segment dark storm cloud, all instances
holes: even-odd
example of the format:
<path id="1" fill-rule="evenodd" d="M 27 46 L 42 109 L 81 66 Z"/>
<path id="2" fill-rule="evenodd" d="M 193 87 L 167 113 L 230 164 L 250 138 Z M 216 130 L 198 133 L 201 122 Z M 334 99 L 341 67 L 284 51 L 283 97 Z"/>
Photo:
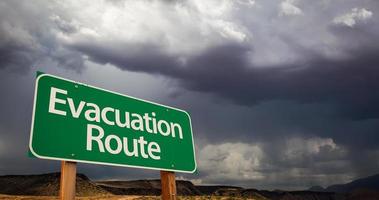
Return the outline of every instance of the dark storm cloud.
<path id="1" fill-rule="evenodd" d="M 21 41 L 13 40 L 9 38 L 7 38 L 9 33 L 5 33 L 4 27 L 0 27 L 0 37 L 2 38 L 0 46 L 0 68 L 11 68 L 16 71 L 21 70 L 28 67 L 33 64 L 36 59 L 39 56 L 40 52 L 32 47 L 30 44 L 24 43 Z"/>
<path id="2" fill-rule="evenodd" d="M 364 176 L 377 172 L 378 164 L 369 161 L 376 157 L 379 137 L 376 133 L 379 114 L 379 81 L 378 36 L 377 23 L 375 19 L 362 22 L 357 19 L 353 27 L 334 23 L 333 18 L 351 12 L 350 6 L 335 13 L 329 13 L 329 18 L 317 25 L 319 19 L 307 18 L 307 9 L 303 12 L 307 20 L 300 21 L 300 27 L 308 27 L 309 22 L 314 26 L 324 26 L 326 33 L 312 32 L 312 26 L 307 32 L 288 25 L 288 31 L 279 30 L 271 39 L 286 43 L 288 52 L 277 50 L 275 45 L 268 44 L 270 51 L 286 58 L 292 54 L 301 59 L 285 59 L 281 62 L 269 62 L 260 64 L 254 60 L 271 40 L 264 30 L 269 28 L 262 26 L 262 35 L 256 36 L 263 41 L 245 42 L 226 40 L 222 43 L 211 45 L 187 55 L 173 54 L 165 52 L 165 45 L 125 43 L 112 43 L 99 41 L 91 42 L 78 41 L 69 47 L 85 54 L 93 61 L 104 64 L 109 63 L 125 70 L 142 72 L 174 78 L 181 87 L 188 90 L 212 95 L 222 100 L 227 99 L 231 104 L 243 106 L 251 112 L 258 112 L 260 116 L 244 113 L 243 109 L 233 112 L 226 111 L 222 102 L 218 108 L 191 108 L 194 118 L 195 131 L 202 137 L 208 138 L 208 142 L 219 144 L 208 148 L 206 143 L 199 146 L 201 162 L 199 174 L 192 177 L 202 179 L 211 183 L 234 183 L 238 185 L 255 186 L 256 181 L 267 187 L 298 188 L 304 185 L 328 184 L 342 182 L 357 176 Z M 310 151 L 307 147 L 288 151 L 287 155 L 282 154 L 290 147 L 282 142 L 296 140 L 291 146 L 300 146 L 305 143 L 312 145 L 318 141 L 331 143 L 319 145 L 317 153 Z M 254 157 L 260 151 L 249 151 L 254 145 L 254 140 L 262 143 L 261 151 L 265 153 L 263 158 Z M 211 151 L 225 145 L 225 139 L 232 147 L 230 152 Z M 286 16 L 274 25 L 279 26 L 287 20 L 297 21 Z M 243 163 L 231 168 L 226 167 L 229 163 Z M 241 154 L 242 160 L 232 156 Z M 310 37 L 304 41 L 301 34 Z M 245 145 L 250 147 L 246 149 L 237 148 Z M 375 7 L 368 7 L 371 11 L 376 12 Z M 261 164 L 254 163 L 255 158 L 259 160 Z M 312 45 L 308 45 L 306 41 L 313 41 Z M 361 152 L 363 156 L 359 156 L 355 151 Z M 253 23 L 251 32 L 255 32 Z M 365 162 L 364 166 L 356 164 Z M 248 142 L 242 145 L 239 141 Z M 291 180 L 290 187 L 287 180 Z M 298 110 L 299 106 L 305 109 Z M 342 145 L 336 148 L 335 144 Z"/>
<path id="3" fill-rule="evenodd" d="M 329 28 L 331 33 L 337 38 L 338 44 L 334 47 L 341 50 L 349 55 L 341 58 L 327 57 L 316 50 L 305 46 L 285 34 L 279 37 L 304 59 L 289 63 L 260 66 L 249 61 L 260 50 L 257 46 L 238 42 L 227 41 L 222 44 L 212 45 L 189 55 L 182 56 L 165 52 L 159 44 L 123 42 L 105 43 L 100 40 L 87 40 L 68 44 L 57 39 L 55 31 L 64 35 L 74 34 L 79 31 L 80 25 L 73 23 L 70 17 L 59 17 L 60 11 L 53 13 L 48 12 L 48 7 L 42 7 L 44 12 L 40 12 L 40 8 L 24 1 L 23 4 L 7 3 L 1 4 L 3 12 L 0 33 L 2 39 L 0 47 L 1 68 L 28 68 L 45 56 L 56 61 L 58 65 L 78 70 L 82 69 L 84 56 L 88 56 L 94 61 L 100 63 L 110 63 L 122 69 L 163 75 L 177 79 L 182 86 L 191 90 L 211 93 L 228 99 L 238 104 L 250 106 L 269 100 L 291 100 L 302 103 L 323 102 L 333 104 L 342 116 L 348 116 L 356 119 L 373 118 L 378 117 L 379 109 L 375 104 L 378 100 L 378 66 L 379 60 L 376 55 L 378 48 L 378 26 L 375 20 L 352 27 L 330 24 Z M 24 16 L 18 16 L 11 12 L 6 11 L 15 9 Z M 378 5 L 369 1 L 364 5 Z M 41 24 L 37 19 L 43 20 Z"/>
<path id="4" fill-rule="evenodd" d="M 58 32 L 66 34 L 74 32 L 75 28 L 69 24 L 65 23 L 50 11 L 48 5 L 42 1 L 33 2 L 25 1 L 6 1 L 0 3 L 0 69 L 6 69 L 17 72 L 26 72 L 32 67 L 42 63 L 44 60 L 51 59 L 59 66 L 69 68 L 80 71 L 83 66 L 84 61 L 81 55 L 75 52 L 68 51 L 57 37 Z"/>
<path id="5" fill-rule="evenodd" d="M 165 37 L 169 37 L 169 33 L 163 33 L 162 43 L 148 43 L 144 42 L 136 43 L 116 40 L 104 40 L 96 38 L 92 40 L 78 38 L 74 44 L 68 44 L 69 48 L 81 52 L 93 61 L 104 64 L 109 63 L 126 70 L 164 75 L 177 80 L 181 86 L 190 90 L 204 92 L 219 96 L 241 105 L 254 106 L 265 101 L 278 100 L 288 100 L 300 103 L 322 103 L 332 105 L 340 116 L 355 119 L 375 118 L 379 116 L 379 107 L 376 103 L 379 99 L 378 89 L 379 85 L 379 59 L 376 55 L 379 49 L 378 24 L 378 17 L 370 11 L 363 9 L 352 10 L 347 8 L 349 4 L 352 8 L 355 3 L 349 2 L 344 9 L 334 8 L 339 11 L 333 14 L 333 9 L 326 10 L 323 3 L 315 3 L 311 5 L 327 13 L 325 17 L 316 20 L 327 32 L 317 31 L 313 34 L 328 35 L 328 36 L 315 36 L 315 40 L 320 42 L 310 46 L 295 36 L 299 33 L 309 34 L 308 32 L 293 30 L 297 26 L 292 25 L 288 27 L 292 32 L 285 32 L 279 27 L 279 33 L 275 35 L 278 40 L 288 46 L 288 57 L 292 53 L 301 58 L 287 62 L 271 63 L 269 56 L 267 64 L 260 66 L 251 58 L 257 58 L 265 47 L 259 41 L 250 43 L 225 39 L 223 43 L 210 45 L 203 49 L 184 55 L 177 53 L 167 53 Z M 315 18 L 314 9 L 305 4 L 298 5 L 303 6 L 304 11 L 296 11 L 292 1 L 287 1 L 287 6 L 279 7 L 279 14 L 274 18 L 272 12 L 264 15 L 272 16 L 273 24 L 278 26 L 286 20 L 290 20 L 304 26 Z M 271 38 L 258 30 L 258 38 L 269 44 Z M 368 9 L 376 9 L 378 4 L 371 1 L 365 1 L 362 6 L 373 5 Z M 325 45 L 329 45 L 328 49 L 336 49 L 336 53 L 325 53 L 323 49 Z M 272 52 L 286 56 L 286 51 L 277 51 L 272 45 Z M 263 30 L 268 29 L 260 24 L 251 24 L 252 33 L 255 25 Z M 325 38 L 333 38 L 333 43 L 324 45 Z M 354 21 L 353 27 L 347 26 L 343 22 Z M 287 19 L 292 15 L 300 15 L 299 19 Z M 340 17 L 338 23 L 333 23 L 333 18 Z M 267 6 L 272 4 L 266 3 L 262 6 Z M 219 37 L 216 33 L 214 37 Z"/>
<path id="6" fill-rule="evenodd" d="M 375 103 L 379 101 L 379 59 L 377 55 L 379 48 L 364 48 L 347 59 L 337 60 L 329 59 L 313 54 L 306 62 L 287 65 L 257 68 L 250 66 L 247 60 L 248 54 L 253 50 L 241 45 L 230 44 L 211 48 L 197 56 L 190 57 L 185 65 L 180 65 L 174 58 L 165 56 L 156 51 L 154 47 L 148 47 L 140 53 L 132 53 L 124 52 L 125 56 L 120 56 L 106 49 L 102 50 L 98 47 L 87 48 L 81 47 L 76 48 L 83 51 L 96 61 L 103 63 L 111 63 L 123 69 L 161 74 L 175 78 L 186 88 L 192 90 L 212 93 L 230 100 L 238 104 L 247 105 L 255 105 L 264 101 L 277 99 L 282 100 L 291 100 L 301 103 L 311 103 L 320 102 L 333 104 L 342 116 L 348 116 L 355 119 L 375 118 L 379 116 L 379 106 Z"/>
<path id="7" fill-rule="evenodd" d="M 17 20 L 13 20 L 15 16 L 11 16 L 15 12 L 9 9 L 15 5 L 9 5 L 5 3 L 0 4 L 2 12 L 0 14 L 0 53 L 0 68 L 11 68 L 15 71 L 23 70 L 33 64 L 38 57 L 42 53 L 40 47 L 36 44 L 34 39 L 25 29 L 20 27 L 21 26 Z M 14 4 L 11 1 L 10 4 Z"/>
<path id="8" fill-rule="evenodd" d="M 71 48 L 84 53 L 90 56 L 91 60 L 99 63 L 104 64 L 110 63 L 119 67 L 125 69 L 132 71 L 151 73 L 155 73 L 165 75 L 175 73 L 175 69 L 179 64 L 175 57 L 168 56 L 162 52 L 159 47 L 155 45 L 145 44 L 129 44 L 125 45 L 129 48 L 123 49 L 118 49 L 108 48 L 102 44 L 86 43 L 88 44 L 75 44 L 69 47 Z M 111 46 L 113 44 L 107 44 Z"/>

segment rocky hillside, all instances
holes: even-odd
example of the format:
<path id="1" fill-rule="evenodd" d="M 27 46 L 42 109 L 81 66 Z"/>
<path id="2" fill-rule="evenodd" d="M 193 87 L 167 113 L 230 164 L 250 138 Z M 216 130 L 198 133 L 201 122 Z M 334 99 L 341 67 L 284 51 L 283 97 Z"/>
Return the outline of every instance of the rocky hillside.
<path id="1" fill-rule="evenodd" d="M 322 191 L 272 191 L 252 189 L 246 189 L 241 187 L 225 186 L 195 186 L 189 181 L 177 180 L 177 189 L 178 195 L 189 196 L 215 197 L 241 199 L 270 200 L 379 200 L 379 192 L 376 188 L 377 182 L 377 176 L 373 176 L 366 179 L 360 179 L 347 184 L 328 187 L 327 189 L 334 188 L 340 189 L 336 192 L 328 192 L 324 189 L 319 187 L 313 187 L 314 190 L 324 190 Z M 102 181 L 94 182 L 89 179 L 83 174 L 78 174 L 77 179 L 76 192 L 79 197 L 93 196 L 116 195 L 159 196 L 161 192 L 161 185 L 160 180 L 146 180 L 124 181 Z M 31 175 L 14 175 L 0 176 L 0 194 L 13 195 L 57 196 L 59 192 L 59 185 L 60 173 L 49 173 L 51 174 Z M 340 188 L 348 188 L 341 191 Z"/>
<path id="2" fill-rule="evenodd" d="M 29 195 L 52 196 L 57 196 L 59 193 L 60 173 L 48 173 L 50 174 L 32 175 L 12 175 L 0 176 L 0 194 L 21 195 Z M 76 180 L 77 184 L 77 188 L 76 193 L 77 196 L 84 196 L 101 195 L 110 194 L 110 193 L 98 186 L 96 184 L 89 180 L 89 178 L 82 174 L 77 174 Z"/>

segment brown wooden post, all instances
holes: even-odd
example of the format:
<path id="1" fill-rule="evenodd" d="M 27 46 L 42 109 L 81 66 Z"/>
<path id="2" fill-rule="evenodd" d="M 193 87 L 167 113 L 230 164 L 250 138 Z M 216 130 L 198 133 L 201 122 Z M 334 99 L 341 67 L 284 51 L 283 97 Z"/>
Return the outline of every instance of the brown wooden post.
<path id="1" fill-rule="evenodd" d="M 174 172 L 164 171 L 160 171 L 161 179 L 161 194 L 162 200 L 176 200 L 177 193 L 176 190 L 175 174 Z"/>
<path id="2" fill-rule="evenodd" d="M 61 166 L 61 171 L 60 190 L 60 200 L 73 200 L 75 199 L 76 187 L 76 162 L 64 161 L 62 161 Z"/>

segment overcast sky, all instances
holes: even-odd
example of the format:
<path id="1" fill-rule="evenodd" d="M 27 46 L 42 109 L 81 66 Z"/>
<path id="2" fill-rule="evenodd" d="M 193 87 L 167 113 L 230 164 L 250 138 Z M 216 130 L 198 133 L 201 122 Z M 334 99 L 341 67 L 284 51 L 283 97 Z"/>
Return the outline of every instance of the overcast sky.
<path id="1" fill-rule="evenodd" d="M 264 189 L 304 189 L 314 185 L 325 186 L 336 183 L 342 183 L 379 172 L 379 0 L 200 0 L 164 1 L 144 0 L 138 1 L 126 0 L 50 1 L 8 0 L 0 3 L 0 174 L 26 174 L 59 171 L 59 162 L 34 159 L 27 156 L 35 77 L 37 70 L 93 85 L 99 87 L 186 110 L 191 114 L 197 154 L 198 170 L 195 174 L 177 174 L 178 178 L 190 179 L 198 184 L 227 184 Z M 79 164 L 79 172 L 85 173 L 93 179 L 126 179 L 159 178 L 158 171 Z"/>

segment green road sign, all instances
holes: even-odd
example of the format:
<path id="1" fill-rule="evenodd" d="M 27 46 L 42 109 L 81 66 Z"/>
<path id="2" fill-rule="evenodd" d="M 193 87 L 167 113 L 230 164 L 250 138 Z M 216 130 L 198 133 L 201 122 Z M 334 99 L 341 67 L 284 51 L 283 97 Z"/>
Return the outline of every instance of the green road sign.
<path id="1" fill-rule="evenodd" d="M 194 150 L 194 145 L 190 117 L 186 111 L 142 100 L 80 83 L 47 74 L 39 74 L 36 80 L 33 115 L 29 148 L 32 154 L 38 158 L 120 166 L 193 173 L 196 169 L 196 164 Z"/>

